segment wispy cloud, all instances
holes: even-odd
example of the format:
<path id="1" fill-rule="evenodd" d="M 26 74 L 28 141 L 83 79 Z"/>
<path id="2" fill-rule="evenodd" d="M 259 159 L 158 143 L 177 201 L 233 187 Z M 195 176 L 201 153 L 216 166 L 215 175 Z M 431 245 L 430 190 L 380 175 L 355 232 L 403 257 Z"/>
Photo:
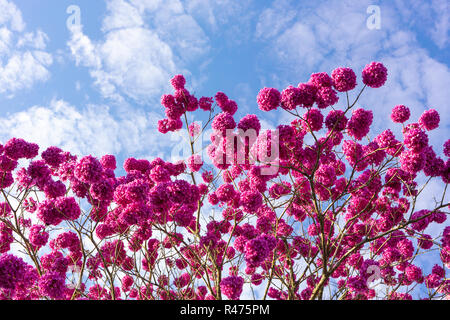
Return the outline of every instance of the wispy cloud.
<path id="1" fill-rule="evenodd" d="M 49 80 L 50 74 L 49 67 L 54 62 L 51 54 L 45 51 L 48 40 L 48 36 L 40 30 L 29 32 L 25 32 L 26 26 L 22 18 L 22 14 L 15 4 L 6 0 L 0 0 L 0 93 L 5 94 L 10 97 L 14 96 L 17 91 L 30 88 L 36 82 Z"/>

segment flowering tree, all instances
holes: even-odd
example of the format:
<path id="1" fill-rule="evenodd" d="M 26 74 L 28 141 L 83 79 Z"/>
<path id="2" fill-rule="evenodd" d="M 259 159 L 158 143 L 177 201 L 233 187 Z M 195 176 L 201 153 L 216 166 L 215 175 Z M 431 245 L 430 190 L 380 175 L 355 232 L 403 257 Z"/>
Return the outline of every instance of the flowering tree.
<path id="1" fill-rule="evenodd" d="M 257 98 L 259 109 L 269 112 L 288 112 L 294 120 L 271 130 L 262 130 L 257 115 L 248 115 L 235 122 L 237 104 L 223 93 L 198 99 L 185 88 L 185 78 L 179 74 L 171 80 L 176 93 L 161 97 L 167 118 L 158 122 L 158 130 L 164 134 L 185 129 L 189 137 L 190 156 L 184 161 L 172 163 L 159 158 L 151 160 L 128 158 L 123 165 L 127 175 L 116 177 L 116 158 L 108 154 L 99 159 L 89 155 L 81 158 L 53 146 L 39 153 L 39 146 L 14 137 L 0 147 L 0 190 L 3 198 L 0 207 L 0 298 L 6 299 L 240 299 L 245 287 L 258 299 L 400 299 L 449 297 L 450 283 L 445 277 L 445 268 L 450 267 L 450 227 L 444 225 L 450 204 L 446 202 L 445 191 L 426 209 L 416 210 L 416 200 L 427 188 L 419 187 L 416 180 L 419 174 L 447 185 L 450 181 L 450 139 L 445 143 L 443 152 L 447 160 L 440 159 L 429 144 L 427 132 L 439 127 L 439 114 L 433 109 L 424 112 L 418 121 L 409 123 L 410 110 L 402 104 L 393 108 L 391 118 L 403 126 L 403 137 L 399 141 L 389 128 L 370 140 L 368 135 L 373 118 L 372 111 L 355 107 L 366 87 L 379 88 L 387 80 L 387 70 L 381 63 L 371 62 L 361 72 L 364 86 L 351 102 L 349 93 L 357 87 L 356 75 L 351 68 L 339 68 L 330 73 L 316 73 L 305 83 L 288 87 L 281 92 L 273 88 L 262 88 Z M 206 152 L 213 165 L 207 166 L 195 141 L 211 126 L 212 131 Z M 189 123 L 187 114 L 200 109 L 208 116 L 207 124 Z M 419 255 L 429 255 L 434 266 L 428 270 L 417 262 Z M 441 231 L 433 238 L 424 231 L 432 224 Z M 343 96 L 342 108 L 337 108 L 339 93 Z"/>

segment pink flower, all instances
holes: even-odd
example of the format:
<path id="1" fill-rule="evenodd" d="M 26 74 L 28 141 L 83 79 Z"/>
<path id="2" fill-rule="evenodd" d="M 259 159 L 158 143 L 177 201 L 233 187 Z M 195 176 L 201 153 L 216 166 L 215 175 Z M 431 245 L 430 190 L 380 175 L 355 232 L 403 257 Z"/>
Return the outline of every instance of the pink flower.
<path id="1" fill-rule="evenodd" d="M 230 276 L 228 277 L 223 279 L 220 283 L 220 288 L 223 294 L 229 298 L 231 300 L 239 300 L 240 297 L 242 293 L 243 288 L 244 280 L 242 277 L 238 276 Z"/>
<path id="2" fill-rule="evenodd" d="M 298 87 L 300 91 L 299 98 L 299 102 L 301 107 L 308 108 L 312 106 L 316 100 L 317 91 L 317 87 L 313 84 L 309 83 L 299 83 Z"/>
<path id="3" fill-rule="evenodd" d="M 260 131 L 261 127 L 261 126 L 260 122 L 257 116 L 253 114 L 249 114 L 242 118 L 237 125 L 238 129 L 244 130 L 244 134 L 247 130 L 251 129 L 255 130 L 256 134 L 258 135 Z"/>
<path id="4" fill-rule="evenodd" d="M 323 118 L 324 118 L 322 114 L 319 109 L 312 108 L 307 111 L 304 115 L 303 127 L 305 130 L 318 131 L 322 128 L 323 124 Z"/>
<path id="5" fill-rule="evenodd" d="M 102 171 L 103 169 L 100 162 L 95 158 L 91 156 L 85 156 L 78 162 L 75 168 L 74 173 L 75 177 L 82 182 L 89 183 L 95 183 L 101 179 Z"/>
<path id="6" fill-rule="evenodd" d="M 237 104 L 236 102 L 232 100 L 228 100 L 224 106 L 220 108 L 223 110 L 223 111 L 228 113 L 232 115 L 233 115 L 237 112 L 238 108 Z"/>
<path id="7" fill-rule="evenodd" d="M 317 90 L 316 96 L 316 100 L 318 108 L 323 109 L 336 104 L 339 100 L 339 98 L 334 90 L 330 87 L 322 87 Z"/>
<path id="8" fill-rule="evenodd" d="M 419 119 L 418 123 L 419 123 L 422 128 L 428 131 L 430 131 L 439 127 L 440 117 L 438 112 L 434 109 L 431 109 L 424 112 Z"/>
<path id="9" fill-rule="evenodd" d="M 14 290 L 19 283 L 23 280 L 26 273 L 27 264 L 23 260 L 23 259 L 10 254 L 0 254 L 0 288 L 10 290 Z"/>
<path id="10" fill-rule="evenodd" d="M 450 139 L 448 139 L 444 144 L 443 149 L 444 147 L 443 153 L 444 151 L 444 155 L 447 157 L 450 157 Z"/>
<path id="11" fill-rule="evenodd" d="M 171 79 L 171 83 L 174 89 L 177 90 L 184 89 L 186 82 L 186 81 L 183 75 L 176 75 Z"/>
<path id="12" fill-rule="evenodd" d="M 224 112 L 219 114 L 214 118 L 214 119 L 212 123 L 212 129 L 218 132 L 225 134 L 227 129 L 234 129 L 236 126 L 235 120 L 234 120 L 233 116 L 228 113 Z"/>
<path id="13" fill-rule="evenodd" d="M 81 213 L 80 207 L 76 201 L 73 197 L 60 197 L 56 199 L 55 203 L 54 203 L 57 210 L 63 220 L 74 220 L 78 219 Z"/>
<path id="14" fill-rule="evenodd" d="M 403 150 L 404 149 L 402 144 L 396 139 L 394 135 L 390 129 L 387 129 L 377 136 L 376 135 L 375 140 L 381 148 L 385 149 L 386 153 L 392 156 L 400 154 Z"/>
<path id="15" fill-rule="evenodd" d="M 56 200 L 50 200 L 46 199 L 39 204 L 37 211 L 37 216 L 44 224 L 49 225 L 57 225 L 63 220 L 61 215 L 58 211 L 56 207 L 54 201 Z"/>
<path id="16" fill-rule="evenodd" d="M 213 98 L 209 97 L 201 97 L 199 100 L 199 106 L 202 110 L 206 111 L 210 111 L 212 106 L 213 100 Z"/>
<path id="17" fill-rule="evenodd" d="M 198 172 L 201 168 L 203 166 L 203 162 L 200 155 L 193 155 L 189 157 L 187 161 L 187 164 L 190 170 L 194 172 Z"/>
<path id="18" fill-rule="evenodd" d="M 97 200 L 104 201 L 109 201 L 113 199 L 114 193 L 114 188 L 110 180 L 105 179 L 91 185 L 90 189 L 90 193 L 93 198 Z"/>
<path id="19" fill-rule="evenodd" d="M 248 266 L 252 267 L 256 267 L 263 263 L 265 259 L 269 256 L 271 251 L 275 248 L 276 244 L 276 240 L 272 237 L 261 236 L 247 242 L 244 248 L 245 256 L 245 260 Z"/>
<path id="20" fill-rule="evenodd" d="M 49 238 L 49 233 L 45 231 L 45 227 L 41 225 L 33 225 L 30 229 L 29 239 L 31 244 L 32 244 L 37 247 L 41 247 L 45 245 L 47 242 Z"/>
<path id="21" fill-rule="evenodd" d="M 406 276 L 409 281 L 413 281 L 421 283 L 423 280 L 422 271 L 419 267 L 414 265 L 409 265 L 411 266 L 406 267 L 405 272 Z"/>
<path id="22" fill-rule="evenodd" d="M 42 295 L 46 296 L 52 299 L 62 299 L 64 295 L 65 289 L 65 279 L 63 275 L 59 273 L 55 272 L 48 272 L 43 275 L 39 280 L 39 289 Z"/>
<path id="23" fill-rule="evenodd" d="M 296 108 L 297 106 L 301 104 L 301 90 L 292 86 L 290 86 L 281 92 L 281 107 L 284 109 L 288 110 L 292 110 Z"/>
<path id="24" fill-rule="evenodd" d="M 22 158 L 31 159 L 38 155 L 39 146 L 33 143 L 29 143 L 22 139 L 18 138 L 13 138 L 6 142 L 3 148 L 4 153 L 10 158 L 14 160 L 17 160 Z"/>
<path id="25" fill-rule="evenodd" d="M 371 62 L 370 64 L 366 65 L 362 73 L 362 75 L 363 83 L 370 87 L 374 88 L 378 88 L 384 85 L 387 79 L 387 75 L 388 73 L 386 68 L 382 63 L 378 62 Z"/>
<path id="26" fill-rule="evenodd" d="M 351 140 L 345 140 L 342 149 L 345 155 L 347 160 L 352 167 L 356 167 L 357 171 L 361 171 L 365 169 L 367 167 L 368 163 L 366 159 L 364 159 L 364 150 L 362 146 L 358 143 L 355 142 Z"/>
<path id="27" fill-rule="evenodd" d="M 423 235 L 422 234 L 418 240 L 418 246 L 423 249 L 427 250 L 431 248 L 433 245 L 432 239 L 430 235 L 424 234 Z"/>
<path id="28" fill-rule="evenodd" d="M 261 194 L 257 191 L 245 191 L 247 192 L 242 192 L 240 198 L 240 202 L 245 212 L 247 212 L 253 214 L 258 210 L 258 208 L 262 206 L 263 202 L 263 200 Z"/>
<path id="29" fill-rule="evenodd" d="M 342 92 L 344 92 L 352 90 L 356 87 L 356 76 L 354 72 L 351 68 L 338 68 L 333 71 L 331 76 L 333 80 L 333 85 L 337 91 Z"/>
<path id="30" fill-rule="evenodd" d="M 220 201 L 227 202 L 231 200 L 236 196 L 236 192 L 232 184 L 223 184 L 217 189 L 215 193 L 217 197 Z"/>
<path id="31" fill-rule="evenodd" d="M 428 137 L 426 133 L 422 130 L 419 128 L 409 125 L 403 130 L 404 139 L 404 143 L 407 148 L 416 153 L 419 153 L 423 151 L 428 145 Z"/>
<path id="32" fill-rule="evenodd" d="M 11 209 L 10 205 L 6 202 L 1 202 L 0 205 L 0 217 L 2 217 L 7 218 L 11 213 Z"/>
<path id="33" fill-rule="evenodd" d="M 348 121 L 348 120 L 343 111 L 339 110 L 331 110 L 328 114 L 326 118 L 325 123 L 326 127 L 331 131 L 331 130 L 338 131 L 342 131 L 346 128 Z"/>
<path id="34" fill-rule="evenodd" d="M 279 91 L 277 89 L 273 88 L 269 88 L 265 87 L 259 93 L 257 97 L 257 102 L 260 109 L 264 111 L 270 111 L 276 109 L 280 105 L 281 99 L 281 95 Z"/>
<path id="35" fill-rule="evenodd" d="M 392 110 L 391 117 L 392 121 L 398 123 L 402 123 L 406 122 L 409 118 L 410 116 L 410 112 L 409 108 L 403 105 L 396 105 Z"/>
<path id="36" fill-rule="evenodd" d="M 423 169 L 425 165 L 425 155 L 422 153 L 417 153 L 413 151 L 409 150 L 404 150 L 399 156 L 399 160 L 401 164 L 401 169 L 409 173 L 414 174 L 415 174 Z"/>
<path id="37" fill-rule="evenodd" d="M 122 279 L 122 290 L 125 292 L 130 291 L 131 286 L 134 284 L 134 281 L 132 277 L 128 275 L 125 275 Z"/>
<path id="38" fill-rule="evenodd" d="M 316 180 L 321 184 L 326 187 L 331 187 L 334 183 L 336 179 L 336 174 L 334 166 L 330 165 L 321 165 L 316 172 Z"/>
<path id="39" fill-rule="evenodd" d="M 333 79 L 325 72 L 318 72 L 320 73 L 315 73 L 311 75 L 309 80 L 308 82 L 319 88 L 322 87 L 331 87 L 333 84 Z"/>
<path id="40" fill-rule="evenodd" d="M 188 130 L 189 128 L 189 134 L 191 137 L 195 137 L 200 134 L 201 129 L 200 125 L 196 122 L 194 122 L 190 124 Z"/>
<path id="41" fill-rule="evenodd" d="M 370 125 L 372 124 L 373 119 L 373 115 L 372 111 L 360 108 L 352 111 L 352 116 L 347 124 L 348 134 L 353 137 L 357 140 L 361 140 L 365 136 L 367 135 L 370 129 Z"/>

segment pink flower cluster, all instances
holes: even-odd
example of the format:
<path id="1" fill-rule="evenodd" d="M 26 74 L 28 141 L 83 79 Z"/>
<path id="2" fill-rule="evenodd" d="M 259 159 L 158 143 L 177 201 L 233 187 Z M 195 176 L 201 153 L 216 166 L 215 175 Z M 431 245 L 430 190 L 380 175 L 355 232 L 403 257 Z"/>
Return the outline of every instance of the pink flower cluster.
<path id="1" fill-rule="evenodd" d="M 405 105 L 397 105 L 392 109 L 391 120 L 402 125 L 402 140 L 388 129 L 372 136 L 370 130 L 373 120 L 373 111 L 354 107 L 360 96 L 343 108 L 338 107 L 339 95 L 357 88 L 357 76 L 351 68 L 337 68 L 330 75 L 325 72 L 313 73 L 307 82 L 283 89 L 263 88 L 255 100 L 260 110 L 285 112 L 296 119 L 264 131 L 256 113 L 237 118 L 238 105 L 224 93 L 198 99 L 187 90 L 185 77 L 177 75 L 171 81 L 175 93 L 161 97 L 166 117 L 157 124 L 162 134 L 185 128 L 189 136 L 192 154 L 183 161 L 173 163 L 160 158 L 146 159 L 127 158 L 123 163 L 123 175 L 117 175 L 118 164 L 115 155 L 78 157 L 53 145 L 40 153 L 37 145 L 15 138 L 0 146 L 0 192 L 0 299 L 134 299 L 139 300 L 150 299 L 242 299 L 246 291 L 260 285 L 265 298 L 282 300 L 326 298 L 325 293 L 340 299 L 378 299 L 380 294 L 371 287 L 374 273 L 386 287 L 385 299 L 413 299 L 415 293 L 409 289 L 416 286 L 431 297 L 444 298 L 450 296 L 450 285 L 445 268 L 450 268 L 450 227 L 445 225 L 450 207 L 444 200 L 420 210 L 414 205 L 420 192 L 417 178 L 420 173 L 439 183 L 450 183 L 450 140 L 445 142 L 442 150 L 433 150 L 429 136 L 439 125 L 440 117 L 436 110 L 428 109 L 416 122 L 408 123 L 412 114 Z M 199 109 L 209 112 L 211 143 L 206 149 L 213 165 L 206 164 L 193 142 L 204 129 L 195 122 L 189 123 L 186 114 Z M 378 88 L 387 81 L 387 69 L 378 61 L 367 65 L 362 72 L 362 81 L 367 87 Z M 434 252 L 440 254 L 433 257 L 432 267 L 424 266 L 415 258 Z M 214 102 L 220 110 L 214 114 Z M 431 230 L 441 230 L 438 236 Z"/>

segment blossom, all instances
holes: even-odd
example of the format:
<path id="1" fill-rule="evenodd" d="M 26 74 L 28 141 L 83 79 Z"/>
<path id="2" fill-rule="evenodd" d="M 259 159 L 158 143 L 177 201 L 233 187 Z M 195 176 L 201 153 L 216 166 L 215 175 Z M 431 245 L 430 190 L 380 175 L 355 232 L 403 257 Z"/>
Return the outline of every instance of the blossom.
<path id="1" fill-rule="evenodd" d="M 339 98 L 334 90 L 330 87 L 322 87 L 317 90 L 316 95 L 316 100 L 318 108 L 323 109 L 336 104 L 339 100 Z"/>
<path id="2" fill-rule="evenodd" d="M 322 114 L 319 109 L 312 108 L 307 111 L 304 115 L 304 119 L 303 126 L 305 130 L 318 131 L 322 128 L 323 124 L 323 120 L 324 118 Z"/>
<path id="3" fill-rule="evenodd" d="M 56 199 L 54 203 L 55 207 L 62 219 L 67 220 L 74 220 L 78 219 L 81 213 L 80 207 L 79 206 L 74 197 L 60 197 Z"/>
<path id="4" fill-rule="evenodd" d="M 300 90 L 299 99 L 298 97 L 299 101 L 301 107 L 308 108 L 312 106 L 316 100 L 317 91 L 317 87 L 314 85 L 310 83 L 299 83 L 298 88 Z"/>
<path id="5" fill-rule="evenodd" d="M 189 157 L 187 161 L 187 164 L 190 170 L 194 172 L 198 172 L 201 168 L 203 166 L 203 162 L 200 155 L 193 155 Z"/>
<path id="6" fill-rule="evenodd" d="M 56 208 L 55 204 L 53 200 L 46 199 L 39 204 L 37 211 L 37 216 L 44 224 L 49 225 L 57 225 L 63 220 L 61 215 Z"/>
<path id="7" fill-rule="evenodd" d="M 251 114 L 244 116 L 239 122 L 236 128 L 243 130 L 244 134 L 247 130 L 254 129 L 257 135 L 260 133 L 261 125 L 259 120 L 257 116 L 253 114 Z"/>
<path id="8" fill-rule="evenodd" d="M 0 171 L 7 172 L 11 172 L 15 170 L 18 164 L 18 162 L 17 161 L 12 159 L 5 155 L 0 155 Z"/>
<path id="9" fill-rule="evenodd" d="M 443 151 L 445 156 L 450 158 L 450 139 L 448 139 L 444 144 L 444 151 Z"/>
<path id="10" fill-rule="evenodd" d="M 423 149 L 427 147 L 428 143 L 428 137 L 426 133 L 422 130 L 420 128 L 412 127 L 406 127 L 403 131 L 404 138 L 404 142 L 405 146 L 415 153 L 419 153 L 423 151 Z"/>
<path id="11" fill-rule="evenodd" d="M 263 204 L 263 200 L 261 194 L 257 191 L 244 191 L 246 192 L 242 192 L 240 198 L 240 202 L 245 212 L 251 213 L 255 213 L 258 209 Z"/>
<path id="12" fill-rule="evenodd" d="M 15 289 L 19 282 L 23 280 L 26 272 L 25 272 L 27 265 L 23 260 L 23 259 L 10 254 L 0 254 L 0 288 L 5 289 Z"/>
<path id="13" fill-rule="evenodd" d="M 401 164 L 401 169 L 409 173 L 414 174 L 415 174 L 423 169 L 425 165 L 425 157 L 424 153 L 417 153 L 413 151 L 409 150 L 405 150 L 399 154 L 399 160 Z"/>
<path id="14" fill-rule="evenodd" d="M 297 106 L 301 104 L 301 90 L 292 86 L 290 86 L 281 92 L 281 107 L 284 109 L 288 110 L 292 110 L 296 108 Z"/>
<path id="15" fill-rule="evenodd" d="M 202 110 L 206 111 L 210 111 L 212 106 L 213 100 L 213 98 L 209 97 L 201 97 L 199 100 L 199 106 Z"/>
<path id="16" fill-rule="evenodd" d="M 97 200 L 104 201 L 108 201 L 113 199 L 114 193 L 114 187 L 111 182 L 111 181 L 105 179 L 91 185 L 90 189 L 90 193 L 93 198 Z"/>
<path id="17" fill-rule="evenodd" d="M 325 121 L 325 125 L 329 130 L 340 131 L 344 130 L 346 127 L 348 122 L 348 118 L 345 115 L 343 111 L 339 110 L 331 110 L 328 114 Z"/>
<path id="18" fill-rule="evenodd" d="M 183 75 L 176 75 L 171 79 L 171 83 L 174 89 L 177 90 L 184 89 L 186 82 L 186 81 Z"/>
<path id="19" fill-rule="evenodd" d="M 307 81 L 317 87 L 331 87 L 333 84 L 333 79 L 325 72 L 318 72 L 320 73 L 315 73 L 311 75 L 309 81 Z"/>
<path id="20" fill-rule="evenodd" d="M 244 280 L 242 277 L 238 276 L 230 276 L 221 280 L 220 284 L 220 288 L 223 294 L 232 300 L 238 300 L 240 297 L 242 293 L 243 288 Z"/>
<path id="21" fill-rule="evenodd" d="M 217 189 L 215 193 L 217 197 L 220 201 L 226 202 L 231 200 L 235 197 L 236 193 L 236 192 L 232 184 L 223 184 Z"/>
<path id="22" fill-rule="evenodd" d="M 41 247 L 45 245 L 47 242 L 49 238 L 49 233 L 45 231 L 45 227 L 41 225 L 33 225 L 30 229 L 29 239 L 31 244 L 32 244 L 37 247 Z"/>
<path id="23" fill-rule="evenodd" d="M 0 189 L 4 192 L 0 204 L 0 299 L 190 299 L 241 298 L 245 282 L 257 286 L 267 282 L 267 297 L 280 300 L 317 298 L 320 275 L 307 271 L 302 279 L 293 273 L 305 260 L 320 269 L 334 257 L 342 262 L 322 284 L 324 290 L 335 283 L 345 299 L 373 299 L 377 295 L 368 285 L 374 267 L 380 268 L 380 275 L 388 288 L 397 288 L 400 293 L 414 282 L 433 293 L 444 295 L 450 292 L 444 268 L 450 266 L 450 226 L 446 225 L 449 206 L 414 208 L 414 199 L 422 190 L 418 184 L 420 176 L 437 177 L 435 183 L 450 183 L 450 139 L 443 144 L 443 152 L 433 147 L 427 131 L 439 126 L 439 115 L 433 109 L 426 111 L 416 123 L 405 124 L 411 113 L 407 107 L 399 104 L 392 109 L 391 120 L 401 123 L 403 138 L 400 142 L 391 130 L 385 130 L 366 143 L 360 142 L 369 132 L 373 119 L 372 111 L 361 108 L 322 110 L 338 101 L 338 93 L 356 88 L 356 76 L 350 68 L 337 68 L 330 75 L 325 72 L 313 73 L 308 82 L 285 88 L 281 93 L 273 88 L 263 88 L 257 96 L 258 106 L 263 110 L 307 108 L 296 120 L 277 124 L 275 129 L 261 130 L 261 121 L 256 114 L 246 115 L 236 122 L 237 103 L 222 92 L 198 99 L 187 90 L 185 77 L 179 75 L 170 80 L 175 92 L 161 96 L 166 118 L 158 122 L 158 130 L 165 133 L 183 128 L 181 116 L 198 108 L 209 111 L 208 125 L 212 126 L 211 143 L 206 149 L 214 167 L 210 170 L 202 161 L 200 148 L 183 160 L 172 163 L 159 158 L 151 159 L 125 158 L 121 175 L 116 176 L 117 163 L 115 155 L 77 157 L 55 146 L 42 151 L 42 159 L 37 159 L 39 146 L 14 137 L 0 147 Z M 363 70 L 363 82 L 369 87 L 378 87 L 386 81 L 387 72 L 380 63 L 371 63 Z M 431 272 L 413 264 L 418 253 L 426 253 L 437 249 Z M 22 254 L 29 254 L 36 268 L 11 254 L 18 245 L 23 247 Z M 201 128 L 198 122 L 190 121 L 186 129 L 192 138 L 197 138 Z M 141 283 L 141 274 L 158 271 L 151 284 Z M 390 299 L 412 299 L 411 295 L 387 291 Z M 79 286 L 66 285 L 66 277 L 80 280 Z M 430 227 L 441 229 L 431 235 L 424 232 Z M 327 248 L 328 255 L 319 254 L 324 243 Z M 276 282 L 285 279 L 286 286 L 280 288 Z M 218 114 L 212 110 L 213 102 L 220 109 Z M 205 278 L 210 278 L 212 287 L 203 283 Z M 240 155 L 245 152 L 245 158 L 241 163 Z M 228 268 L 228 275 L 220 276 Z"/>
<path id="24" fill-rule="evenodd" d="M 91 156 L 85 156 L 78 162 L 75 168 L 74 173 L 75 177 L 82 182 L 89 183 L 95 183 L 101 179 L 102 169 L 101 163 L 95 158 Z"/>
<path id="25" fill-rule="evenodd" d="M 236 123 L 231 114 L 224 112 L 219 114 L 214 118 L 214 119 L 212 123 L 212 129 L 218 132 L 226 133 L 226 130 L 234 129 L 236 127 Z"/>
<path id="26" fill-rule="evenodd" d="M 3 151 L 5 155 L 14 160 L 18 160 L 22 158 L 31 159 L 38 155 L 39 146 L 37 144 L 26 142 L 25 140 L 18 138 L 13 138 L 8 140 L 3 147 Z"/>
<path id="27" fill-rule="evenodd" d="M 261 89 L 257 97 L 257 102 L 260 109 L 264 111 L 270 111 L 275 109 L 280 105 L 281 99 L 281 95 L 279 91 L 277 89 L 273 88 L 269 88 L 265 87 L 265 88 Z"/>
<path id="28" fill-rule="evenodd" d="M 342 92 L 344 92 L 352 90 L 356 87 L 356 76 L 354 72 L 351 68 L 341 68 L 343 67 L 333 70 L 331 77 L 333 81 L 333 85 L 337 91 Z"/>
<path id="29" fill-rule="evenodd" d="M 366 65 L 362 73 L 362 75 L 363 83 L 368 86 L 374 88 L 378 88 L 384 85 L 387 79 L 387 75 L 388 73 L 386 68 L 382 63 L 378 62 L 371 62 L 370 64 Z"/>
<path id="30" fill-rule="evenodd" d="M 40 277 L 38 284 L 40 292 L 45 296 L 54 299 L 60 299 L 63 297 L 65 288 L 65 281 L 64 276 L 59 273 L 55 272 L 49 272 Z"/>
<path id="31" fill-rule="evenodd" d="M 375 137 L 375 140 L 381 148 L 385 149 L 386 153 L 392 156 L 400 154 L 403 150 L 403 146 L 395 137 L 393 133 L 390 129 L 386 129 L 382 133 Z"/>
<path id="32" fill-rule="evenodd" d="M 0 202 L 0 217 L 2 217 L 6 218 L 6 217 L 10 216 L 11 213 L 11 209 L 10 205 L 6 202 Z"/>
<path id="33" fill-rule="evenodd" d="M 347 125 L 348 134 L 353 137 L 357 140 L 361 140 L 365 136 L 367 135 L 370 129 L 370 125 L 372 124 L 373 118 L 373 112 L 369 110 L 365 110 L 360 107 L 352 112 L 352 115 Z"/>
<path id="34" fill-rule="evenodd" d="M 410 281 L 423 282 L 422 271 L 418 266 L 412 265 L 408 265 L 410 266 L 406 267 L 405 272 L 407 279 Z"/>
<path id="35" fill-rule="evenodd" d="M 276 243 L 273 238 L 261 236 L 247 242 L 244 248 L 245 256 L 245 260 L 248 266 L 252 267 L 256 267 L 262 263 L 268 257 L 270 253 L 275 247 Z"/>
<path id="36" fill-rule="evenodd" d="M 434 109 L 431 109 L 424 111 L 422 115 L 420 117 L 418 122 L 422 128 L 428 131 L 435 129 L 439 127 L 440 117 L 438 112 Z"/>

